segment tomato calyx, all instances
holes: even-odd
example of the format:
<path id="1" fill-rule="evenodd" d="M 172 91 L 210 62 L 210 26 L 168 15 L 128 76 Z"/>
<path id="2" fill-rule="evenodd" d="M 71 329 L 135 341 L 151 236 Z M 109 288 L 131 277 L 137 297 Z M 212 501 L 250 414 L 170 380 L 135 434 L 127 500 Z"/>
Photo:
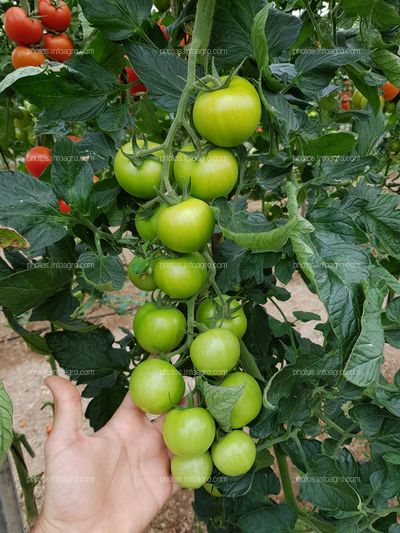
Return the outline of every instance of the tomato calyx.
<path id="1" fill-rule="evenodd" d="M 149 143 L 146 134 L 140 131 L 133 133 L 132 140 L 131 139 L 132 147 L 132 153 L 128 153 L 124 151 L 122 146 L 120 149 L 122 153 L 132 164 L 136 168 L 141 167 L 145 159 L 151 159 L 158 162 L 161 160 L 154 155 L 154 152 L 161 150 L 163 146 L 159 145 L 155 146 L 156 147 L 149 148 Z M 143 141 L 143 145 L 141 147 L 138 143 L 138 137 Z"/>

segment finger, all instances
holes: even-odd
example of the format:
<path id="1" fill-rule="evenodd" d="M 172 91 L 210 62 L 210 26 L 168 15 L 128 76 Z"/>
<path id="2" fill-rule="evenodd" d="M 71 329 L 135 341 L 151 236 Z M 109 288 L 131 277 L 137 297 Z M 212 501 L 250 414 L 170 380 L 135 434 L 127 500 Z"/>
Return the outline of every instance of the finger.
<path id="1" fill-rule="evenodd" d="M 82 417 L 82 410 L 80 394 L 77 388 L 69 381 L 57 376 L 50 376 L 45 379 L 44 382 L 51 392 L 55 402 L 55 414 L 52 435 L 62 435 L 70 437 L 78 434 L 81 429 Z"/>

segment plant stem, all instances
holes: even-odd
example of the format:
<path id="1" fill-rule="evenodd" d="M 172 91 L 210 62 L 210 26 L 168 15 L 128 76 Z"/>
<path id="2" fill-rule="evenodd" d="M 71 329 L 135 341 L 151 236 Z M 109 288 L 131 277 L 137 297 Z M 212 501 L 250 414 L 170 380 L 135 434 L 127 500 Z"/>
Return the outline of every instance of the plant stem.
<path id="1" fill-rule="evenodd" d="M 275 445 L 274 450 L 279 470 L 282 487 L 287 504 L 291 507 L 298 516 L 300 513 L 296 497 L 294 493 L 289 471 L 288 467 L 287 458 L 283 452 L 279 445 Z"/>
<path id="2" fill-rule="evenodd" d="M 175 117 L 173 121 L 163 144 L 164 148 L 164 157 L 162 175 L 162 183 L 166 192 L 173 200 L 178 201 L 178 197 L 169 180 L 169 173 L 170 163 L 172 159 L 172 149 L 173 141 L 177 132 L 185 123 L 185 115 L 189 102 L 191 96 L 195 89 L 194 84 L 196 76 L 197 55 L 207 48 L 212 25 L 212 21 L 215 5 L 215 0 L 198 0 L 195 19 L 193 37 L 192 43 L 189 49 L 188 66 L 186 84 L 181 95 Z"/>

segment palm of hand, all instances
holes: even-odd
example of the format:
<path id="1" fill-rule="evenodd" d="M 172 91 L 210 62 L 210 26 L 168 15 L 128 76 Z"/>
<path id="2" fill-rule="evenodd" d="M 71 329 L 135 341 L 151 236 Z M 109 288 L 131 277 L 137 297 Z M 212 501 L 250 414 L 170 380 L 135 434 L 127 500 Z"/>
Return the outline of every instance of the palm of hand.
<path id="1" fill-rule="evenodd" d="M 64 533 L 101 532 L 132 533 L 142 531 L 173 493 L 175 486 L 171 483 L 168 452 L 161 435 L 161 420 L 151 423 L 133 403 L 128 395 L 110 421 L 99 431 L 91 436 L 84 436 L 80 426 L 80 398 L 77 389 L 65 380 L 52 377 L 48 382 L 56 398 L 57 414 L 53 431 L 46 445 L 46 493 L 43 513 L 39 521 L 40 528 L 46 532 L 56 530 Z M 79 418 L 75 411 L 79 408 Z"/>

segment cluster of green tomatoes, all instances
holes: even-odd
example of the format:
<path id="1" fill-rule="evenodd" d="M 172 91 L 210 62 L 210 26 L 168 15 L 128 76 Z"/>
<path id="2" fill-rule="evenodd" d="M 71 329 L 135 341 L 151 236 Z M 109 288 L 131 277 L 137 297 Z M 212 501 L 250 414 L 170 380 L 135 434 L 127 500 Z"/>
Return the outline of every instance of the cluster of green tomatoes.
<path id="1" fill-rule="evenodd" d="M 174 477 L 182 487 L 197 488 L 207 483 L 215 466 L 225 476 L 238 476 L 250 471 L 256 459 L 256 445 L 244 429 L 258 414 L 262 405 L 262 394 L 257 381 L 240 368 L 241 339 L 247 329 L 247 319 L 239 302 L 228 295 L 217 294 L 211 298 L 207 290 L 210 286 L 209 243 L 214 231 L 214 214 L 209 202 L 219 197 L 227 197 L 237 183 L 239 171 L 236 158 L 230 149 L 246 141 L 255 130 L 260 120 L 261 106 L 257 92 L 247 80 L 235 75 L 225 86 L 215 91 L 200 93 L 195 100 L 192 112 L 194 126 L 207 143 L 207 150 L 199 154 L 192 144 L 184 145 L 172 159 L 169 177 L 176 188 L 184 193 L 173 203 L 167 203 L 165 195 L 158 193 L 162 187 L 162 150 L 156 150 L 136 164 L 134 144 L 129 142 L 117 153 L 114 164 L 115 175 L 123 189 L 138 199 L 153 200 L 151 211 L 142 206 L 138 209 L 135 218 L 136 229 L 147 257 L 134 257 L 128 268 L 129 277 L 136 286 L 147 291 L 159 290 L 158 297 L 140 307 L 134 317 L 133 328 L 136 341 L 149 356 L 134 367 L 130 382 L 130 392 L 134 403 L 147 413 L 155 415 L 166 414 L 163 425 L 163 437 L 166 445 L 172 453 L 171 470 Z M 241 387 L 241 394 L 230 414 L 230 432 L 222 431 L 207 408 L 202 389 L 197 386 L 195 403 L 192 390 L 187 405 L 181 405 L 185 392 L 185 379 L 173 362 L 179 366 L 182 354 L 187 349 L 196 375 L 220 387 Z M 181 309 L 185 302 L 189 313 L 189 301 L 194 315 L 186 317 Z M 146 148 L 156 148 L 154 143 L 146 142 Z M 185 335 L 190 341 L 182 345 Z"/>

